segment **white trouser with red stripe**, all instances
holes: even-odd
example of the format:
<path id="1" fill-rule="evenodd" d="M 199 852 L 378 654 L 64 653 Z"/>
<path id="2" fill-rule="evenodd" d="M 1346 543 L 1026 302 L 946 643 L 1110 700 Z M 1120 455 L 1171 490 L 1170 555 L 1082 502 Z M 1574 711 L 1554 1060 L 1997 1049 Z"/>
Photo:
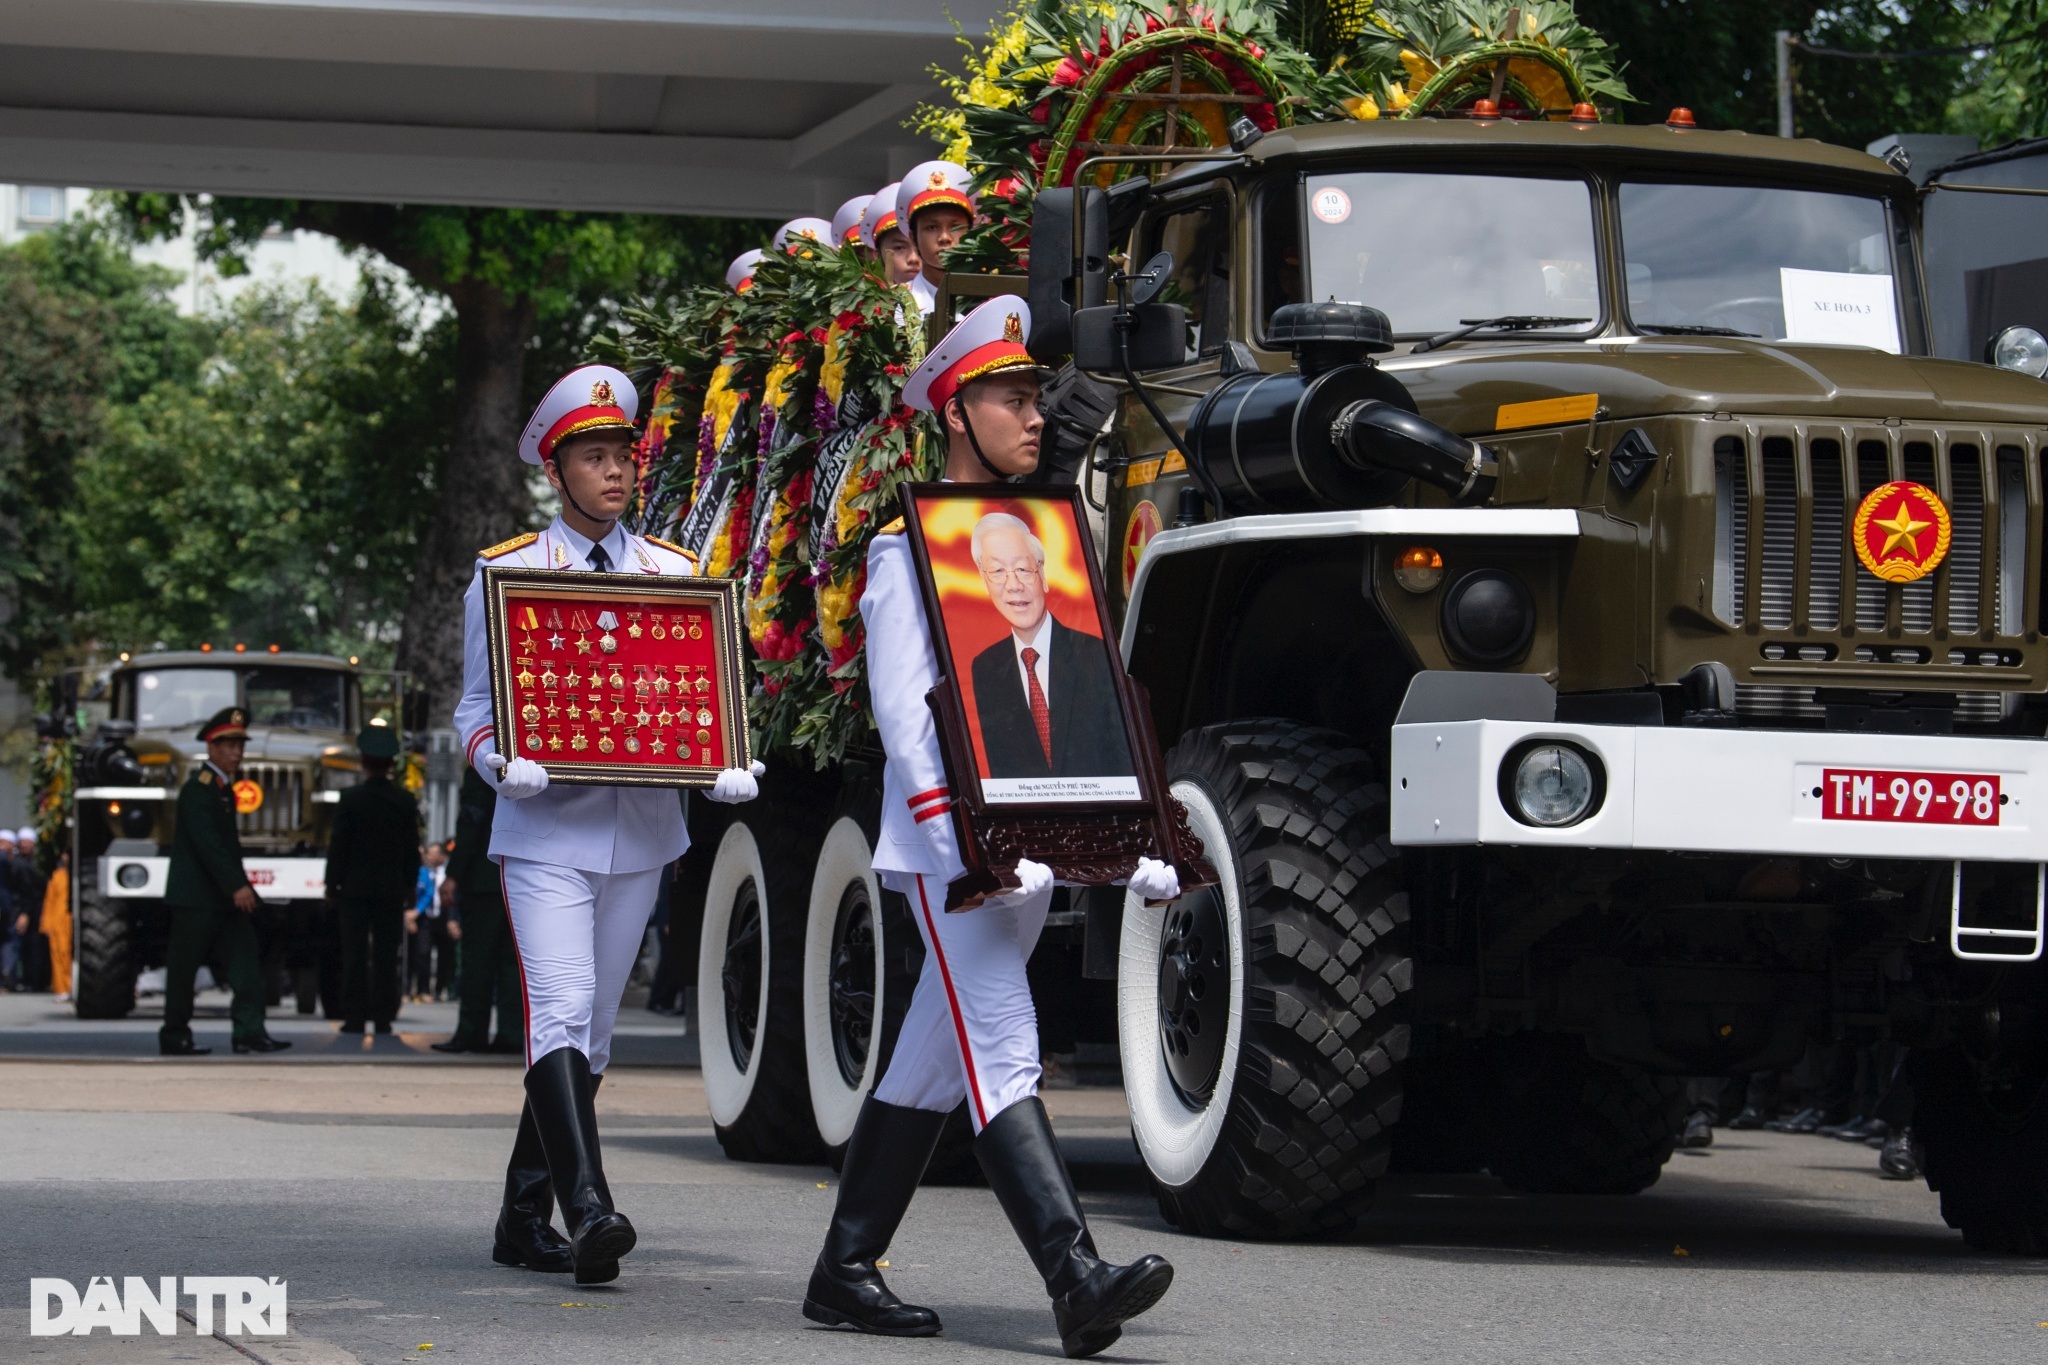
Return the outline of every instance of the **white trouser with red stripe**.
<path id="1" fill-rule="evenodd" d="M 943 908 L 945 886 L 935 877 L 887 872 L 882 880 L 906 895 L 926 948 L 926 959 L 887 1071 L 873 1092 L 878 1101 L 902 1107 L 948 1112 L 966 1098 L 976 1132 L 1014 1103 L 1036 1094 L 1041 1074 L 1036 1016 L 1025 967 L 1044 926 L 1053 891 L 988 903 L 965 913 L 947 914 Z"/>
<path id="2" fill-rule="evenodd" d="M 627 980 L 638 957 L 655 904 L 661 868 L 622 873 L 598 873 L 509 856 L 501 858 L 505 891 L 527 1009 L 527 1064 L 565 1046 L 584 1052 L 593 1074 L 602 1074 L 608 1064 L 611 1036 Z"/>

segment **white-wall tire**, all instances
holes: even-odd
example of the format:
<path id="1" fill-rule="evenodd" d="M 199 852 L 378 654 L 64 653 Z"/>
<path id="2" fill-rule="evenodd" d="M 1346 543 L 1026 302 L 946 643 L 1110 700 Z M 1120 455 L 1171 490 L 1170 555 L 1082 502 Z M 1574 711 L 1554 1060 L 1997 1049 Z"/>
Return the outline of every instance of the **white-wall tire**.
<path id="1" fill-rule="evenodd" d="M 1191 829 L 1201 839 L 1219 878 L 1228 937 L 1231 988 L 1226 1032 L 1219 1077 L 1206 1102 L 1196 1107 L 1181 1095 L 1167 1069 L 1160 1032 L 1159 965 L 1168 906 L 1150 907 L 1133 894 L 1125 897 L 1118 980 L 1118 1028 L 1125 1089 L 1133 1133 L 1143 1159 L 1155 1182 L 1170 1188 L 1193 1182 L 1212 1156 L 1231 1104 L 1243 1031 L 1245 934 L 1239 881 L 1224 820 L 1213 797 L 1202 784 L 1185 780 L 1171 783 L 1171 792 L 1186 806 Z"/>
<path id="2" fill-rule="evenodd" d="M 705 896 L 698 975 L 700 1066 L 711 1116 L 716 1124 L 731 1125 L 743 1115 L 760 1071 L 759 1062 L 766 1031 L 772 946 L 766 933 L 762 935 L 761 967 L 753 1041 L 744 1066 L 735 1059 L 726 1005 L 724 969 L 735 910 L 750 880 L 757 896 L 765 892 L 766 877 L 756 839 L 745 821 L 736 821 L 726 829 L 716 853 Z"/>
<path id="3" fill-rule="evenodd" d="M 862 1105 L 879 1074 L 888 986 L 881 890 L 872 869 L 872 850 L 857 820 L 841 816 L 826 834 L 813 871 L 805 935 L 803 984 L 805 1053 L 812 1111 L 822 1142 L 834 1148 L 848 1141 Z M 833 979 L 843 909 L 856 916 L 864 913 L 869 929 L 865 942 L 872 944 L 873 985 L 867 1039 L 857 1079 L 848 1079 L 850 1057 L 844 1055 L 842 1030 L 835 1025 Z"/>

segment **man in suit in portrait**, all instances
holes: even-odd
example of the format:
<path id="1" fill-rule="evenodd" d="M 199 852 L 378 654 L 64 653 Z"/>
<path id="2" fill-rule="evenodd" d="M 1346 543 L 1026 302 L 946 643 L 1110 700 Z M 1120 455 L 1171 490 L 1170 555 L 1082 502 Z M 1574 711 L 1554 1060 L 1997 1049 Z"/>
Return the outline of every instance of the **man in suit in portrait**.
<path id="1" fill-rule="evenodd" d="M 1022 519 L 1007 513 L 989 513 L 978 522 L 971 536 L 971 552 L 991 601 L 1010 626 L 1010 632 L 976 656 L 970 669 L 989 778 L 1125 776 L 1134 772 L 1103 639 L 1067 626 L 1052 615 L 1045 592 L 1045 550 Z"/>

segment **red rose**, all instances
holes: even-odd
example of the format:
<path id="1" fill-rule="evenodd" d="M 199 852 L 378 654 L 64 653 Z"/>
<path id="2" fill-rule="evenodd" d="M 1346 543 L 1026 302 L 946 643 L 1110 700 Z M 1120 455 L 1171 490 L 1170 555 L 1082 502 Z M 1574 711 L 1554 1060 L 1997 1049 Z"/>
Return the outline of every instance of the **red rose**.
<path id="1" fill-rule="evenodd" d="M 1049 121 L 1051 100 L 1048 98 L 1033 106 L 1028 115 L 1033 122 L 1042 125 Z"/>

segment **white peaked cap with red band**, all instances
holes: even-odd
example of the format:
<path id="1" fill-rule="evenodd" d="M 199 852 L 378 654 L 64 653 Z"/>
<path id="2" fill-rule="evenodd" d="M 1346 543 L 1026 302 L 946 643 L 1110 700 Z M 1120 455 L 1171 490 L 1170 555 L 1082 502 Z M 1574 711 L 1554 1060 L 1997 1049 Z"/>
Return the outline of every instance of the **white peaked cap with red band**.
<path id="1" fill-rule="evenodd" d="M 828 246 L 837 245 L 832 224 L 824 219 L 813 217 L 804 217 L 791 220 L 778 229 L 771 242 L 775 249 L 785 249 L 793 240 L 806 239 Z"/>
<path id="2" fill-rule="evenodd" d="M 971 176 L 965 167 L 942 159 L 916 165 L 899 183 L 896 204 L 900 224 L 908 235 L 915 215 L 923 209 L 943 204 L 958 208 L 973 216 L 974 202 L 969 190 Z"/>
<path id="3" fill-rule="evenodd" d="M 631 380 L 622 371 L 606 365 L 587 365 L 575 369 L 555 383 L 540 402 L 522 432 L 519 445 L 520 459 L 531 465 L 543 464 L 563 439 L 607 428 L 634 431 L 639 397 Z"/>
<path id="4" fill-rule="evenodd" d="M 992 297 L 961 320 L 929 354 L 905 384 L 901 401 L 919 411 L 936 412 L 965 385 L 1001 372 L 1039 369 L 1026 348 L 1031 326 L 1030 308 L 1024 299 L 1013 294 Z"/>
<path id="5" fill-rule="evenodd" d="M 872 196 L 869 204 L 862 214 L 861 237 L 863 244 L 872 250 L 877 248 L 879 238 L 884 232 L 900 227 L 895 205 L 900 182 L 895 182 L 883 187 Z"/>
<path id="6" fill-rule="evenodd" d="M 759 249 L 751 249 L 735 258 L 729 266 L 725 276 L 726 286 L 736 292 L 742 292 L 750 286 L 755 269 L 766 253 Z"/>
<path id="7" fill-rule="evenodd" d="M 862 221 L 867 208 L 874 195 L 859 195 L 844 202 L 835 213 L 831 224 L 833 244 L 841 246 L 850 245 L 862 239 Z"/>

